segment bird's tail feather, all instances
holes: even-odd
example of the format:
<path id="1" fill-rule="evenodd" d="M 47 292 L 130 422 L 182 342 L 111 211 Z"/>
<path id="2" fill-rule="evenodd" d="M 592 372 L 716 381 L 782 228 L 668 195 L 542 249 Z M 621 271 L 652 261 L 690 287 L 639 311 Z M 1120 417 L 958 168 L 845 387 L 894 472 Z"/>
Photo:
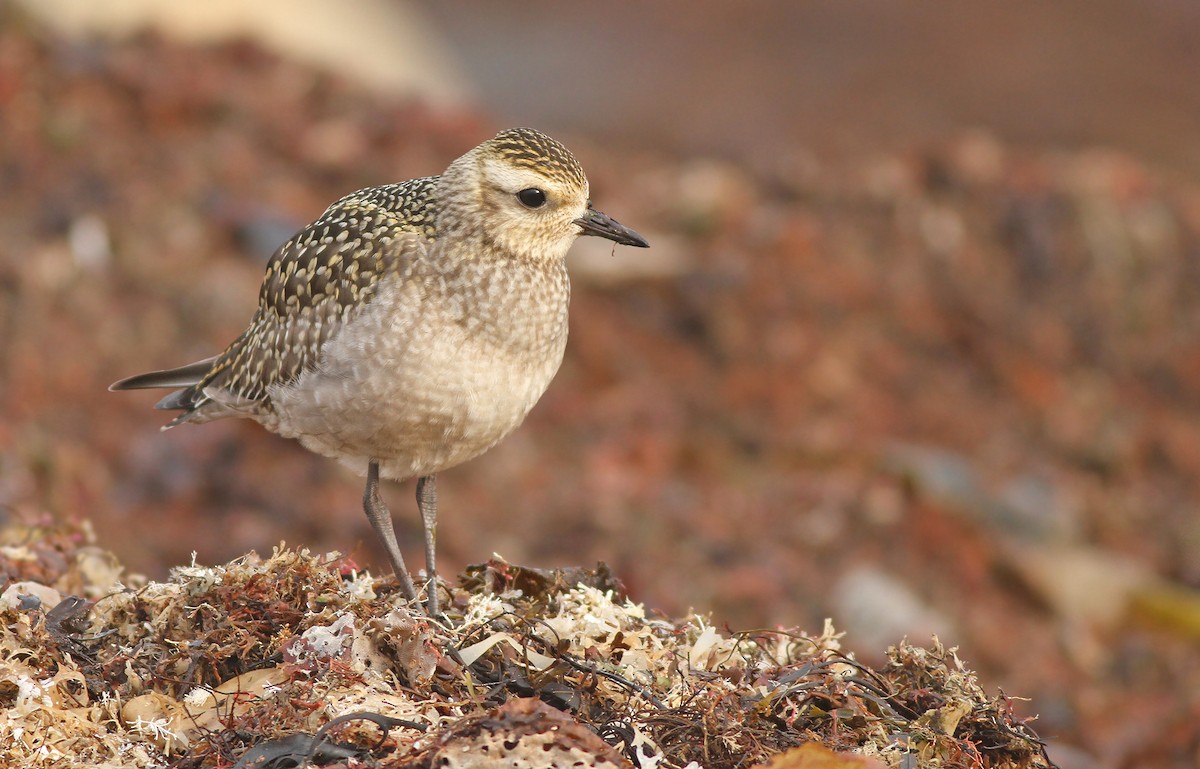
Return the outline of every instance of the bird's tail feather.
<path id="1" fill-rule="evenodd" d="M 109 391 L 162 388 L 180 388 L 170 393 L 155 404 L 155 408 L 161 410 L 178 410 L 185 411 L 163 428 L 164 430 L 193 418 L 195 409 L 199 404 L 207 399 L 197 392 L 196 385 L 200 383 L 210 370 L 217 357 L 210 358 L 172 369 L 150 372 L 129 377 L 114 383 L 109 387 Z"/>

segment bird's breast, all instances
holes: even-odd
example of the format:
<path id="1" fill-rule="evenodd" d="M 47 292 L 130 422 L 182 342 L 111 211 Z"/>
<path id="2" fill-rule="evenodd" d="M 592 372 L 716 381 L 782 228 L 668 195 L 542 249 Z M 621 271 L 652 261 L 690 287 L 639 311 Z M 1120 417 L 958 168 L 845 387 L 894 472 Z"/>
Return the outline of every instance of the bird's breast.
<path id="1" fill-rule="evenodd" d="M 272 394 L 280 435 L 299 438 L 308 448 L 364 467 L 366 458 L 380 459 L 383 475 L 400 478 L 437 472 L 479 455 L 518 426 L 542 395 L 561 363 L 566 340 L 569 287 L 555 279 L 520 280 L 508 275 L 488 281 L 453 273 L 421 276 L 401 276 L 381 288 L 375 299 L 322 348 L 316 366 L 291 384 Z"/>

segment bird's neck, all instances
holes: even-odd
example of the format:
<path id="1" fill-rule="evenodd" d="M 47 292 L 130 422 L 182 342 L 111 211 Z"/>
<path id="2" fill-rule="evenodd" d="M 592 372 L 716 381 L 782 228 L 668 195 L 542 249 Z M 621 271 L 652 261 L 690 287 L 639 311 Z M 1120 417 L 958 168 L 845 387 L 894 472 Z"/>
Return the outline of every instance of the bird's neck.
<path id="1" fill-rule="evenodd" d="M 454 319 L 474 335 L 481 335 L 503 348 L 513 350 L 551 350 L 565 343 L 570 287 L 565 261 L 550 262 L 516 259 L 488 249 L 468 250 L 434 248 L 427 263 L 427 274 L 423 276 L 427 290 L 443 306 L 453 308 Z"/>

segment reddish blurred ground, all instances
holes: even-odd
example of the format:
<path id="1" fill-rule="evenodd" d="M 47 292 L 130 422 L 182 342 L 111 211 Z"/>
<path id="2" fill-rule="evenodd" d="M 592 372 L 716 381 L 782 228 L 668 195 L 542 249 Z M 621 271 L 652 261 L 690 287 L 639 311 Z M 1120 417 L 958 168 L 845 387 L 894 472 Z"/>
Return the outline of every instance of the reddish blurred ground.
<path id="1" fill-rule="evenodd" d="M 862 568 L 918 598 L 989 686 L 1031 698 L 1041 733 L 1113 766 L 1190 766 L 1200 748 L 1200 674 L 1194 637 L 1119 611 L 1115 622 L 1073 609 L 1029 581 L 1025 554 L 1084 548 L 1115 570 L 1127 560 L 1182 587 L 1200 585 L 1200 185 L 1112 151 L 1019 151 L 975 133 L 943 145 L 821 168 L 796 160 L 756 174 L 715 161 L 671 159 L 651 151 L 621 156 L 580 136 L 562 136 L 589 169 L 597 204 L 653 241 L 644 259 L 679 257 L 687 267 L 673 280 L 577 281 L 568 356 L 559 377 L 523 429 L 489 456 L 443 475 L 441 548 L 446 573 L 497 551 L 513 562 L 547 566 L 608 561 L 639 599 L 668 613 L 701 606 L 731 625 L 863 626 L 847 643 L 869 657 L 880 650 L 863 643 L 872 622 L 847 615 L 865 599 L 869 616 L 890 611 L 846 585 Z M 152 396 L 104 392 L 116 377 L 212 355 L 246 323 L 268 252 L 340 194 L 364 185 L 431 173 L 499 127 L 480 114 L 435 114 L 417 105 L 390 104 L 242 45 L 195 51 L 150 38 L 108 47 L 61 43 L 5 18 L 0 48 L 0 511 L 91 518 L 101 544 L 153 576 L 192 557 L 214 563 L 279 541 L 355 552 L 365 564 L 383 565 L 358 504 L 361 481 L 250 424 L 222 423 L 160 433 Z M 420 536 L 409 486 L 388 493 L 408 543 Z M 1084 578 L 1051 568 L 1052 582 Z"/>

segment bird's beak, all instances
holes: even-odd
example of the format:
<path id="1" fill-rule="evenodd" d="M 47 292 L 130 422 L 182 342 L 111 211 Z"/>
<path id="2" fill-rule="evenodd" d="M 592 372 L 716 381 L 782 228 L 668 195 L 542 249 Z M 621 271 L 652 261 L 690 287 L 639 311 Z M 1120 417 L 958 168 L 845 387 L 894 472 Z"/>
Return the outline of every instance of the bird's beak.
<path id="1" fill-rule="evenodd" d="M 648 242 L 640 235 L 633 230 L 622 225 L 606 214 L 593 208 L 589 202 L 588 208 L 584 215 L 573 222 L 583 230 L 582 234 L 602 237 L 619 244 L 645 248 L 649 246 Z"/>

